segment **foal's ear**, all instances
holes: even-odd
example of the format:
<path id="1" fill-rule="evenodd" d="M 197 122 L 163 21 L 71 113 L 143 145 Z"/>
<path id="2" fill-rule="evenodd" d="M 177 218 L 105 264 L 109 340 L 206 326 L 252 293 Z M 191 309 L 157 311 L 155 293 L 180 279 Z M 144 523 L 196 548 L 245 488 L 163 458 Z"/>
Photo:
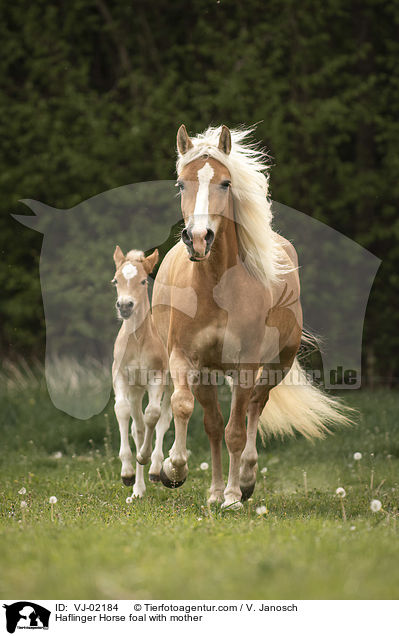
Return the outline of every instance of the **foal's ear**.
<path id="1" fill-rule="evenodd" d="M 218 148 L 227 155 L 230 154 L 232 142 L 231 141 L 231 134 L 229 128 L 224 125 L 223 124 L 222 129 L 220 134 Z"/>
<path id="2" fill-rule="evenodd" d="M 121 266 L 125 259 L 125 257 L 119 245 L 117 245 L 114 252 L 113 257 L 115 264 L 117 269 Z"/>
<path id="3" fill-rule="evenodd" d="M 143 266 L 145 270 L 148 275 L 152 272 L 159 259 L 159 253 L 158 249 L 155 249 L 153 253 L 144 259 L 143 264 Z"/>
<path id="4" fill-rule="evenodd" d="M 184 124 L 182 124 L 179 129 L 177 135 L 177 146 L 180 154 L 183 155 L 189 150 L 194 147 L 189 137 L 186 129 Z"/>

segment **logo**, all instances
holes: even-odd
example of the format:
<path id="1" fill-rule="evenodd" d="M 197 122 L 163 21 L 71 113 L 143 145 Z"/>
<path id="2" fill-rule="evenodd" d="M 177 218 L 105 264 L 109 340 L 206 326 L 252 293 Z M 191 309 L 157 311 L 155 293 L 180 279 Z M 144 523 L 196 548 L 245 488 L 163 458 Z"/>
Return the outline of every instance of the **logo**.
<path id="1" fill-rule="evenodd" d="M 6 611 L 6 626 L 9 633 L 13 634 L 17 628 L 20 629 L 48 629 L 49 619 L 51 612 L 47 609 L 37 604 L 30 601 L 21 601 L 8 605 L 4 604 L 3 606 Z"/>

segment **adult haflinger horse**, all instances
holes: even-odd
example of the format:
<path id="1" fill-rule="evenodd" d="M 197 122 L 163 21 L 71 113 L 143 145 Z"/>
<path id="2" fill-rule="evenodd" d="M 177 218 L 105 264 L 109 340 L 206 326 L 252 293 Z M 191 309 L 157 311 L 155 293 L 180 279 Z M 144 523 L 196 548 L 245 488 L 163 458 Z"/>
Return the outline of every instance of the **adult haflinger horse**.
<path id="1" fill-rule="evenodd" d="M 346 423 L 348 419 L 337 401 L 323 393 L 309 382 L 296 357 L 302 334 L 302 317 L 296 252 L 291 244 L 272 230 L 266 155 L 245 141 L 251 130 L 229 131 L 228 127 L 211 128 L 191 139 L 182 125 L 177 134 L 178 154 L 177 169 L 182 211 L 185 224 L 180 241 L 166 255 L 156 278 L 153 297 L 153 315 L 159 334 L 168 350 L 170 371 L 174 381 L 174 390 L 171 400 L 175 424 L 175 441 L 160 471 L 163 484 L 172 488 L 182 485 L 188 473 L 186 439 L 188 422 L 193 410 L 195 396 L 203 408 L 205 429 L 210 441 L 212 461 L 212 480 L 208 502 L 223 502 L 222 507 L 239 508 L 254 490 L 257 467 L 256 439 L 259 421 L 264 433 L 283 435 L 297 431 L 310 438 L 323 436 L 329 423 Z M 230 416 L 224 433 L 230 459 L 227 487 L 223 481 L 221 455 L 224 424 L 218 401 L 217 384 L 209 372 L 219 371 L 232 377 L 232 395 Z M 184 289 L 195 297 L 195 307 L 191 312 L 182 310 L 180 301 Z"/>

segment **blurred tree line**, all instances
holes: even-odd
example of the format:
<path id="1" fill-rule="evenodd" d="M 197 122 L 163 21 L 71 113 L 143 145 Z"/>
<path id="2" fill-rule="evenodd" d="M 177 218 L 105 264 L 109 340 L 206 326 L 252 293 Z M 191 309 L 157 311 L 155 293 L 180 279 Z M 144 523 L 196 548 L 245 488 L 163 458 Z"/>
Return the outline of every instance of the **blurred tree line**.
<path id="1" fill-rule="evenodd" d="M 274 166 L 271 173 L 271 198 L 315 217 L 355 240 L 383 260 L 370 297 L 364 335 L 365 366 L 370 383 L 377 378 L 392 384 L 399 376 L 399 219 L 397 208 L 399 189 L 399 72 L 399 4 L 391 0 L 336 0 L 296 2 L 292 0 L 195 0 L 191 2 L 158 0 L 105 0 L 35 1 L 0 2 L 0 33 L 3 53 L 0 58 L 0 118 L 2 154 L 0 158 L 1 313 L 0 346 L 3 357 L 43 356 L 45 329 L 38 269 L 42 235 L 20 225 L 9 216 L 11 212 L 23 214 L 28 210 L 17 201 L 23 198 L 37 199 L 57 208 L 69 208 L 104 190 L 135 182 L 174 178 L 175 134 L 182 121 L 193 134 L 212 124 L 236 125 L 259 123 L 255 137 L 269 150 Z M 338 255 L 331 255 L 331 275 Z"/>

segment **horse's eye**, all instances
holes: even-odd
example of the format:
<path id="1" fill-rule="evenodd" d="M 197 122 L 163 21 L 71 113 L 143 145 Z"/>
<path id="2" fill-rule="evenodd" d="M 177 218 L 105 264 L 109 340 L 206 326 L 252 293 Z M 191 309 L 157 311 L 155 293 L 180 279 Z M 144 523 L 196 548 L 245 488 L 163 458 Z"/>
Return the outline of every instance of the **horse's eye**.
<path id="1" fill-rule="evenodd" d="M 145 285 L 147 281 L 145 280 L 147 279 L 145 279 L 140 282 L 142 283 L 140 284 Z"/>
<path id="2" fill-rule="evenodd" d="M 227 189 L 231 185 L 231 181 L 227 180 L 223 181 L 220 185 L 223 189 Z"/>
<path id="3" fill-rule="evenodd" d="M 116 285 L 117 283 L 117 281 L 115 277 L 113 280 L 112 278 L 111 284 Z"/>

